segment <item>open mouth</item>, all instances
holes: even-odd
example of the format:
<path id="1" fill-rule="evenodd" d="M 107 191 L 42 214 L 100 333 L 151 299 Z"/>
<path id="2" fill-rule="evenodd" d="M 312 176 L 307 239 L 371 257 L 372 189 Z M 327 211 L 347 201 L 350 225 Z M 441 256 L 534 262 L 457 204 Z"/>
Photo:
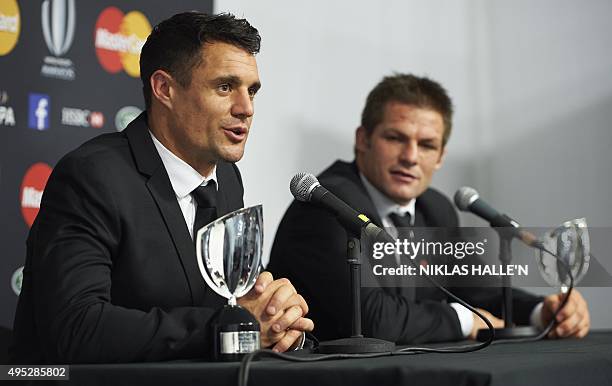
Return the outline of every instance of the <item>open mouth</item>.
<path id="1" fill-rule="evenodd" d="M 238 126 L 234 127 L 227 127 L 223 128 L 225 133 L 228 138 L 234 142 L 239 142 L 243 141 L 246 137 L 248 131 L 246 127 Z"/>

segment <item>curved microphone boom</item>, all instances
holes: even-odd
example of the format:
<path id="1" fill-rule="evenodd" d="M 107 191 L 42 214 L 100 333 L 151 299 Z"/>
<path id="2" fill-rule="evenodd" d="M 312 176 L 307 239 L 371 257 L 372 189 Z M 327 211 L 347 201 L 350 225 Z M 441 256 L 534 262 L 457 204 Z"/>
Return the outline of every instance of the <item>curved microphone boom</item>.
<path id="1" fill-rule="evenodd" d="M 456 191 L 454 198 L 455 205 L 462 211 L 471 212 L 489 222 L 492 227 L 496 227 L 509 228 L 513 229 L 513 235 L 527 245 L 533 247 L 540 249 L 542 248 L 542 242 L 534 235 L 526 230 L 522 229 L 518 222 L 506 215 L 500 213 L 481 199 L 478 193 L 474 188 L 468 187 L 462 187 Z"/>

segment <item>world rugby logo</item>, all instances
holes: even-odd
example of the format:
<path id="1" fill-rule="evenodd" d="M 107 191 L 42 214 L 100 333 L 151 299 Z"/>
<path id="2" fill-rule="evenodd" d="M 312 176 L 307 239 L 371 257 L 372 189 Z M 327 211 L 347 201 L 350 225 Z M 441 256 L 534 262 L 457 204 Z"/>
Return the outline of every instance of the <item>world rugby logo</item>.
<path id="1" fill-rule="evenodd" d="M 69 50 L 74 38 L 76 13 L 74 0 L 44 0 L 42 4 L 42 28 L 46 44 L 50 52 L 56 56 L 61 56 Z"/>

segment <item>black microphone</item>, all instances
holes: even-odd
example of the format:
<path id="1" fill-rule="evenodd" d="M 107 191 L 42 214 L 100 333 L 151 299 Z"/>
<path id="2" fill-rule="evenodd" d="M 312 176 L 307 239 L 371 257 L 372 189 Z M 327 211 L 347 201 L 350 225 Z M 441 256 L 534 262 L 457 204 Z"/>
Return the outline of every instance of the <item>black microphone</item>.
<path id="1" fill-rule="evenodd" d="M 462 211 L 468 211 L 488 221 L 492 227 L 500 227 L 513 229 L 513 235 L 529 246 L 540 248 L 542 247 L 541 241 L 533 234 L 521 228 L 520 224 L 516 221 L 508 216 L 500 213 L 484 201 L 480 197 L 477 191 L 470 187 L 462 187 L 456 191 L 454 198 L 455 205 Z"/>
<path id="2" fill-rule="evenodd" d="M 299 201 L 316 203 L 334 214 L 342 225 L 356 237 L 360 237 L 363 228 L 370 237 L 375 240 L 394 241 L 394 239 L 383 229 L 373 224 L 367 216 L 355 210 L 320 184 L 318 180 L 314 175 L 307 173 L 298 173 L 292 179 L 290 183 L 290 190 L 294 197 Z"/>

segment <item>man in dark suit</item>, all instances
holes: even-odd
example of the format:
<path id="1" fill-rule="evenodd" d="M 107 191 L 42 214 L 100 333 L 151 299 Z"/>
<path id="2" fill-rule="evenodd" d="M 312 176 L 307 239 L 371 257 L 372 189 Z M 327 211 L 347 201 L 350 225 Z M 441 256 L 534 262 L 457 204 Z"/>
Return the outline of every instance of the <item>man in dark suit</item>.
<path id="1" fill-rule="evenodd" d="M 23 285 L 14 325 L 15 343 L 12 349 L 13 361 L 19 363 L 54 363 L 153 361 L 207 356 L 212 345 L 209 328 L 210 316 L 226 301 L 208 288 L 198 269 L 193 236 L 200 226 L 243 205 L 243 186 L 239 171 L 234 163 L 242 157 L 253 114 L 253 99 L 260 86 L 255 56 L 260 46 L 260 35 L 248 22 L 227 14 L 213 15 L 189 12 L 176 15 L 156 26 L 142 49 L 141 74 L 147 110 L 122 132 L 98 136 L 67 155 L 57 164 L 45 190 L 39 214 L 29 234 Z M 312 321 L 304 317 L 307 311 L 306 303 L 287 279 L 275 280 L 266 272 L 261 274 L 252 290 L 237 301 L 259 320 L 261 327 L 261 346 L 284 352 L 313 328 Z"/>
<path id="2" fill-rule="evenodd" d="M 443 87 L 430 79 L 401 74 L 384 78 L 369 94 L 362 116 L 361 126 L 356 130 L 355 161 L 351 163 L 337 161 L 319 176 L 321 184 L 378 225 L 396 231 L 411 227 L 458 227 L 458 218 L 452 205 L 444 195 L 429 187 L 433 173 L 442 166 L 451 129 L 452 103 Z M 347 237 L 345 230 L 331 214 L 312 205 L 294 201 L 287 211 L 278 228 L 268 268 L 271 272 L 290 278 L 300 293 L 309 301 L 312 318 L 316 324 L 315 334 L 322 340 L 349 337 L 351 315 L 346 257 Z M 363 287 L 361 291 L 362 325 L 365 336 L 385 339 L 402 344 L 417 342 L 447 341 L 475 337 L 477 330 L 486 326 L 464 306 L 453 302 L 435 288 Z M 543 299 L 515 289 L 514 294 L 514 323 L 546 325 L 560 303 L 562 295 L 553 295 Z M 589 315 L 585 300 L 574 290 L 567 306 L 559 315 L 559 324 L 550 336 L 584 336 L 589 330 Z M 497 327 L 502 327 L 499 288 L 478 289 L 458 288 L 456 293 L 476 306 Z"/>

